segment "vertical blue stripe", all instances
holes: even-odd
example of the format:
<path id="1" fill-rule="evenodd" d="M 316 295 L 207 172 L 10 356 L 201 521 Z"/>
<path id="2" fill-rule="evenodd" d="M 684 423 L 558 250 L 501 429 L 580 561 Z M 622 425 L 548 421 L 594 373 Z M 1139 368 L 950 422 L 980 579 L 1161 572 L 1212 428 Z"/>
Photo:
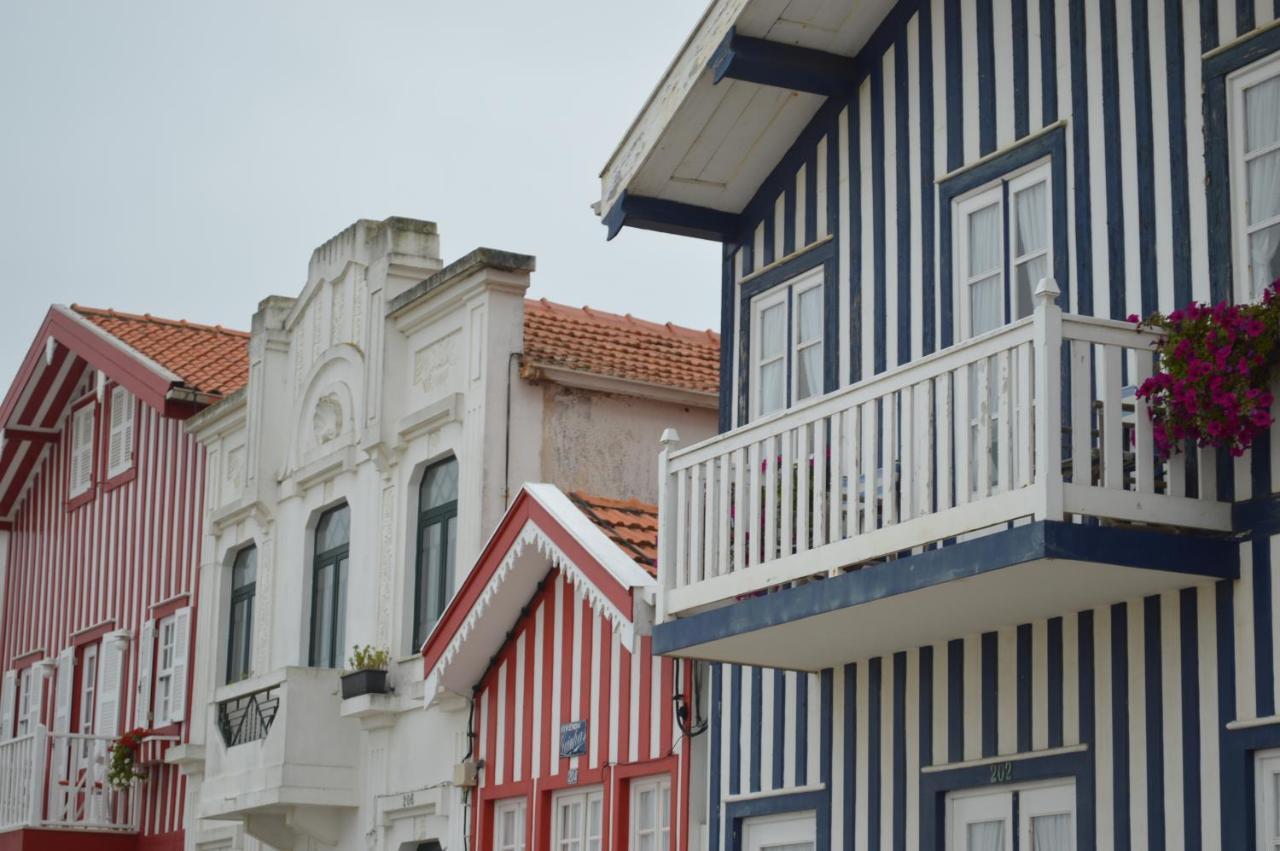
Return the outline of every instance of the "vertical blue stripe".
<path id="1" fill-rule="evenodd" d="M 741 249 L 743 258 L 742 265 L 742 272 L 743 276 L 751 274 L 755 270 L 754 261 L 754 227 L 745 236 L 743 240 Z M 748 321 L 744 317 L 743 322 Z"/>
<path id="2" fill-rule="evenodd" d="M 868 778 L 867 801 L 868 848 L 879 848 L 881 843 L 880 837 L 881 791 L 880 785 L 881 769 L 881 715 L 882 659 L 877 657 L 869 661 L 868 708 Z"/>
<path id="3" fill-rule="evenodd" d="M 1253 0 L 1236 0 L 1236 36 L 1241 37 L 1251 32 L 1255 27 L 1255 17 Z"/>
<path id="4" fill-rule="evenodd" d="M 1078 711 L 1079 715 L 1079 742 L 1093 744 L 1096 740 L 1096 715 L 1094 662 L 1095 656 L 1094 611 L 1083 611 L 1078 616 L 1077 636 L 1078 652 L 1078 671 L 1077 684 L 1079 699 Z"/>
<path id="5" fill-rule="evenodd" d="M 796 216 L 797 210 L 796 175 L 792 175 L 785 185 L 784 194 L 783 255 L 787 256 L 796 251 Z"/>
<path id="6" fill-rule="evenodd" d="M 1217 0 L 1200 0 L 1200 24 L 1202 53 L 1206 53 L 1218 46 L 1218 31 Z"/>
<path id="7" fill-rule="evenodd" d="M 948 746 L 947 750 L 949 762 L 961 762 L 964 757 L 964 646 L 963 639 L 955 639 L 948 642 Z"/>
<path id="8" fill-rule="evenodd" d="M 839 196 L 839 112 L 833 111 L 828 134 L 826 174 L 827 182 L 826 192 L 828 233 L 834 235 L 837 240 L 841 239 Z M 850 195 L 851 203 L 853 203 L 854 194 L 851 188 Z"/>
<path id="9" fill-rule="evenodd" d="M 872 219 L 873 237 L 872 241 L 874 281 L 874 345 L 874 374 L 885 372 L 887 358 L 885 349 L 887 317 L 886 304 L 886 249 L 885 210 L 886 202 L 884 92 L 882 64 L 874 61 L 871 73 L 871 117 L 872 191 L 873 213 Z"/>
<path id="10" fill-rule="evenodd" d="M 922 279 L 922 353 L 927 356 L 935 349 L 935 274 L 934 251 L 935 234 L 934 209 L 936 187 L 934 183 L 934 107 L 931 3 L 921 3 L 918 13 L 919 60 L 919 126 L 921 177 L 920 219 L 921 223 L 921 244 L 924 257 L 921 265 Z"/>
<path id="11" fill-rule="evenodd" d="M 750 763 L 749 770 L 750 774 L 749 789 L 753 792 L 761 791 L 762 733 L 763 703 L 762 698 L 763 670 L 759 667 L 752 667 L 750 671 L 751 677 L 751 706 L 753 723 L 749 732 L 750 738 L 749 753 Z"/>
<path id="12" fill-rule="evenodd" d="M 907 780 L 906 757 L 906 713 L 907 653 L 899 651 L 893 656 L 893 709 L 891 721 L 893 756 L 892 771 L 893 783 L 891 807 L 893 822 L 892 845 L 895 851 L 906 851 L 906 786 Z"/>
<path id="13" fill-rule="evenodd" d="M 933 765 L 933 646 L 925 646 L 920 649 L 919 670 L 920 674 L 918 707 L 919 727 L 919 748 L 920 766 Z"/>
<path id="14" fill-rule="evenodd" d="M 978 115 L 979 123 L 979 153 L 985 156 L 996 149 L 996 115 L 995 42 L 993 15 L 993 0 L 976 0 L 977 31 Z"/>
<path id="15" fill-rule="evenodd" d="M 1170 177 L 1170 214 L 1172 234 L 1174 308 L 1186 307 L 1192 297 L 1190 248 L 1189 201 L 1185 79 L 1183 13 L 1181 0 L 1163 0 L 1165 21 L 1165 48 L 1167 76 Z"/>
<path id="16" fill-rule="evenodd" d="M 774 689 L 772 713 L 773 717 L 773 735 L 774 741 L 772 771 L 772 789 L 781 789 L 784 785 L 784 776 L 786 747 L 785 728 L 786 706 L 786 684 L 785 671 L 776 668 L 773 672 Z"/>
<path id="17" fill-rule="evenodd" d="M 833 719 L 833 701 L 834 673 L 833 669 L 824 669 L 820 674 L 820 745 L 819 780 L 829 789 L 831 785 L 832 775 Z"/>
<path id="18" fill-rule="evenodd" d="M 1275 715 L 1274 678 L 1274 653 L 1272 633 L 1273 616 L 1272 605 L 1272 585 L 1270 543 L 1268 536 L 1256 534 L 1251 543 L 1252 548 L 1253 614 L 1254 652 L 1256 691 L 1256 713 L 1258 717 L 1269 717 Z"/>
<path id="19" fill-rule="evenodd" d="M 734 391 L 733 380 L 733 352 L 735 341 L 735 312 L 736 296 L 734 276 L 734 256 L 737 250 L 737 245 L 725 244 L 722 248 L 721 293 L 721 334 L 719 358 L 719 396 L 718 429 L 720 433 L 728 432 L 733 426 L 732 419 L 732 404 Z"/>
<path id="20" fill-rule="evenodd" d="M 1201 835 L 1200 720 L 1198 622 L 1197 588 L 1187 588 L 1180 591 L 1180 656 L 1182 724 L 1181 739 L 1183 767 L 1183 793 L 1184 845 L 1186 851 L 1199 851 L 1202 847 Z"/>
<path id="21" fill-rule="evenodd" d="M 1270 429 L 1260 433 L 1255 439 L 1252 445 L 1250 454 L 1252 493 L 1255 498 L 1272 493 L 1271 459 L 1272 433 Z"/>
<path id="22" fill-rule="evenodd" d="M 805 230 L 803 235 L 806 246 L 812 244 L 817 238 L 817 147 L 815 142 L 806 163 L 805 186 Z"/>
<path id="23" fill-rule="evenodd" d="M 711 678 L 711 723 L 709 731 L 710 738 L 709 747 L 710 751 L 709 780 L 709 806 L 708 821 L 709 847 L 710 851 L 720 851 L 720 802 L 721 794 L 720 783 L 722 771 L 721 763 L 722 687 L 722 674 L 720 664 L 713 662 L 710 666 Z"/>
<path id="24" fill-rule="evenodd" d="M 1047 675 L 1048 695 L 1048 746 L 1052 748 L 1061 747 L 1063 743 L 1064 680 L 1063 659 L 1063 620 L 1060 616 L 1049 620 L 1047 625 L 1048 665 Z"/>
<path id="25" fill-rule="evenodd" d="M 795 678 L 797 691 L 795 725 L 796 734 L 795 771 L 795 784 L 801 786 L 808 784 L 808 766 L 807 761 L 808 739 L 808 674 L 801 672 L 797 672 Z"/>
<path id="26" fill-rule="evenodd" d="M 1017 691 L 1016 707 L 1017 727 L 1017 749 L 1021 752 L 1032 751 L 1032 625 L 1024 624 L 1017 627 L 1016 646 L 1016 669 Z"/>
<path id="27" fill-rule="evenodd" d="M 1139 228 L 1138 246 L 1140 275 L 1139 288 L 1143 317 L 1158 309 L 1157 273 L 1155 249 L 1157 237 L 1155 232 L 1156 222 L 1151 68 L 1150 61 L 1150 23 L 1147 0 L 1130 0 L 1133 71 L 1135 131 L 1137 150 L 1137 197 Z"/>
<path id="28" fill-rule="evenodd" d="M 1127 613 L 1126 604 L 1120 603 L 1110 607 L 1111 631 L 1111 692 L 1112 754 L 1114 815 L 1114 847 L 1119 851 L 1126 851 L 1130 846 L 1129 732 Z"/>
<path id="29" fill-rule="evenodd" d="M 855 804 L 856 800 L 857 728 L 857 664 L 847 664 L 844 668 L 844 750 L 843 758 L 844 794 L 844 851 L 853 851 L 855 846 L 856 824 Z"/>
<path id="30" fill-rule="evenodd" d="M 1056 51 L 1056 12 L 1057 4 L 1052 0 L 1039 0 L 1039 12 L 1041 63 L 1042 109 L 1041 123 L 1044 127 L 1058 119 Z"/>
<path id="31" fill-rule="evenodd" d="M 763 256 L 761 260 L 761 266 L 767 266 L 775 260 L 775 227 L 783 225 L 775 221 L 774 211 L 770 210 L 763 218 L 764 227 L 763 240 Z M 791 205 L 783 205 L 787 209 L 791 209 Z"/>
<path id="32" fill-rule="evenodd" d="M 910 175 L 909 138 L 911 130 L 909 110 L 909 61 L 906 32 L 904 27 L 898 37 L 895 47 L 895 101 L 896 193 L 897 271 L 895 283 L 897 291 L 897 364 L 904 364 L 910 362 L 913 325 L 911 321 L 911 252 L 908 248 L 910 243 L 912 195 L 910 191 Z"/>
<path id="33" fill-rule="evenodd" d="M 1029 85 L 1028 0 L 1010 0 L 1011 8 L 1014 99 L 1014 122 L 1015 138 L 1020 139 L 1028 135 L 1030 123 L 1029 112 Z"/>
<path id="34" fill-rule="evenodd" d="M 946 74 L 945 73 L 947 132 L 947 169 L 952 172 L 964 165 L 963 136 L 964 122 L 961 3 L 957 2 L 944 3 L 944 31 Z M 944 294 L 949 291 L 950 287 L 943 287 Z"/>
<path id="35" fill-rule="evenodd" d="M 742 667 L 734 664 L 730 669 L 730 738 L 731 744 L 729 754 L 729 794 L 734 795 L 741 793 L 741 749 L 738 745 L 742 729 Z"/>
<path id="36" fill-rule="evenodd" d="M 1120 145 L 1112 143 L 1103 146 L 1106 207 L 1106 230 L 1108 261 L 1108 285 L 1110 318 L 1123 319 L 1125 315 L 1125 286 L 1124 202 Z M 1099 23 L 1101 34 L 1101 77 L 1103 129 L 1104 138 L 1113 141 L 1121 138 L 1119 88 L 1116 0 L 1099 0 Z"/>
<path id="37" fill-rule="evenodd" d="M 848 143 L 847 152 L 850 202 L 848 235 L 850 260 L 847 272 L 849 292 L 849 338 L 850 372 L 847 380 L 853 384 L 862 379 L 862 324 L 861 317 L 862 295 L 861 263 L 862 253 L 862 209 L 863 199 L 861 191 L 861 135 L 860 96 L 855 93 L 848 109 Z"/>
<path id="38" fill-rule="evenodd" d="M 984 757 L 996 755 L 998 742 L 998 633 L 988 632 L 981 635 L 981 752 Z"/>
<path id="39" fill-rule="evenodd" d="M 1074 209 L 1076 240 L 1076 259 L 1077 309 L 1081 315 L 1093 315 L 1092 254 L 1092 207 L 1090 197 L 1090 173 L 1088 99 L 1087 85 L 1088 65 L 1083 37 L 1070 38 L 1071 96 L 1071 127 L 1074 164 Z M 1085 13 L 1085 0 L 1069 0 L 1070 31 L 1078 36 L 1086 32 Z M 1064 310 L 1070 310 L 1070 304 L 1063 304 Z"/>
<path id="40" fill-rule="evenodd" d="M 1235 620 L 1233 592 L 1233 582 L 1225 580 L 1215 583 L 1215 600 L 1217 620 L 1216 633 L 1218 664 L 1218 719 L 1220 727 L 1237 719 L 1235 691 L 1235 648 L 1234 644 Z"/>
<path id="41" fill-rule="evenodd" d="M 1159 596 L 1150 596 L 1144 599 L 1144 650 L 1145 694 L 1147 804 L 1147 831 L 1149 846 L 1158 849 L 1166 846 L 1164 795 L 1163 666 L 1161 622 L 1161 602 Z"/>

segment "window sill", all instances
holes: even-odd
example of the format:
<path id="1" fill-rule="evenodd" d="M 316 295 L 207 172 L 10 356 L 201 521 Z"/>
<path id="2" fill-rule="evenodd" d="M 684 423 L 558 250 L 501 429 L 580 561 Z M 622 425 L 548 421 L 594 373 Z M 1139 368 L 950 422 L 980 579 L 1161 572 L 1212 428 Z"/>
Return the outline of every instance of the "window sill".
<path id="1" fill-rule="evenodd" d="M 113 477 L 106 478 L 101 485 L 101 492 L 106 493 L 131 482 L 136 478 L 137 472 L 137 467 L 131 465 L 130 468 L 120 473 Z"/>
<path id="2" fill-rule="evenodd" d="M 68 498 L 65 503 L 65 510 L 69 512 L 73 511 L 93 501 L 96 496 L 96 483 L 90 485 L 86 491 L 76 496 Z"/>

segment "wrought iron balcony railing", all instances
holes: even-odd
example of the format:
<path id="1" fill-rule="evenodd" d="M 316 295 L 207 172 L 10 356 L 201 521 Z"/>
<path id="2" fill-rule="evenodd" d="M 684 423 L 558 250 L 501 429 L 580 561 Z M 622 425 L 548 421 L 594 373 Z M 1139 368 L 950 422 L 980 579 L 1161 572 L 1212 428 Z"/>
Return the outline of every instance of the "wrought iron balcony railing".
<path id="1" fill-rule="evenodd" d="M 274 686 L 225 700 L 217 704 L 217 724 L 225 746 L 230 747 L 264 739 L 271 728 L 280 704 L 280 686 Z"/>

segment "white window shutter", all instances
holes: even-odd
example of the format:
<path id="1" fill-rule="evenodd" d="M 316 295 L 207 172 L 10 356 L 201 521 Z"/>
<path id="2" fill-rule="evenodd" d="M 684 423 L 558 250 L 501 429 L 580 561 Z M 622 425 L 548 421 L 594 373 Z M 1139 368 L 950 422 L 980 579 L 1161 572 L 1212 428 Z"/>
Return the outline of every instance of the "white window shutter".
<path id="1" fill-rule="evenodd" d="M 124 387 L 116 386 L 112 392 L 110 404 L 110 418 L 108 452 L 108 477 L 116 476 L 128 470 L 132 463 L 134 404 L 133 398 Z"/>
<path id="2" fill-rule="evenodd" d="M 177 610 L 174 615 L 173 666 L 169 722 L 182 723 L 185 719 L 190 646 L 191 620 L 191 607 L 185 607 Z"/>
<path id="3" fill-rule="evenodd" d="M 11 670 L 4 673 L 2 688 L 0 686 L 0 741 L 7 740 L 13 737 L 14 729 L 14 715 L 16 707 L 17 689 L 16 672 Z"/>
<path id="4" fill-rule="evenodd" d="M 34 732 L 37 726 L 42 722 L 44 690 L 44 684 L 46 679 L 48 665 L 44 662 L 38 662 L 32 666 L 32 674 L 30 684 L 31 694 L 27 701 L 28 719 L 27 731 Z"/>
<path id="5" fill-rule="evenodd" d="M 142 625 L 138 654 L 138 673 L 135 698 L 135 727 L 148 727 L 151 721 L 152 703 L 152 679 L 155 644 L 155 621 L 149 620 Z"/>
<path id="6" fill-rule="evenodd" d="M 60 652 L 57 661 L 55 684 L 53 729 L 56 733 L 69 733 L 71 710 L 75 685 L 75 648 L 69 647 Z"/>
<path id="7" fill-rule="evenodd" d="M 121 686 L 123 672 L 126 643 L 120 636 L 108 636 L 103 642 L 99 662 L 98 701 L 98 710 L 95 720 L 95 734 L 102 736 L 116 737 L 119 733 Z"/>
<path id="8" fill-rule="evenodd" d="M 80 495 L 88 489 L 92 482 L 93 446 L 93 405 L 87 405 L 75 411 L 72 417 L 72 451 L 70 475 L 70 492 L 72 496 Z"/>

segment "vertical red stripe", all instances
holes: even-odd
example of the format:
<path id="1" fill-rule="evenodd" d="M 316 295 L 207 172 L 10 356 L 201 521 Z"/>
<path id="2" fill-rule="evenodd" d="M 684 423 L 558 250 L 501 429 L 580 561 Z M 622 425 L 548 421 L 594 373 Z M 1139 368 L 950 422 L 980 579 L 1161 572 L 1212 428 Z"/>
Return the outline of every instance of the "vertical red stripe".
<path id="1" fill-rule="evenodd" d="M 633 698 L 631 691 L 631 667 L 635 662 L 632 654 L 628 648 L 622 647 L 620 652 L 619 689 L 619 702 L 616 714 L 619 723 L 618 746 L 618 763 L 625 763 L 630 761 L 630 737 L 631 733 L 630 716 L 631 702 Z"/>
<path id="2" fill-rule="evenodd" d="M 551 715 L 554 663 L 554 649 L 560 638 L 555 633 L 555 615 L 554 592 L 556 588 L 557 572 L 553 571 L 548 578 L 548 592 L 545 597 L 543 630 L 542 701 L 543 712 L 542 723 L 545 731 L 542 737 L 542 757 L 545 761 L 544 777 L 555 773 L 556 741 L 555 720 Z"/>
<path id="3" fill-rule="evenodd" d="M 573 644 L 573 632 L 575 609 L 574 600 L 575 594 L 573 588 L 566 579 L 563 585 L 562 603 L 563 607 L 563 625 L 559 638 L 561 645 L 567 652 L 562 652 L 561 677 L 561 713 L 563 722 L 572 721 L 572 698 L 573 660 L 571 655 Z M 569 771 L 569 759 L 561 757 L 558 769 L 560 773 L 565 774 Z M 558 731 L 553 728 L 552 746 L 558 756 Z"/>
<path id="4" fill-rule="evenodd" d="M 527 781 L 532 778 L 533 726 L 533 706 L 535 699 L 535 661 L 538 650 L 537 644 L 536 613 L 542 604 L 540 600 L 535 600 L 525 624 L 525 660 L 524 687 L 525 695 L 523 708 L 522 729 L 521 777 Z"/>
<path id="5" fill-rule="evenodd" d="M 639 702 L 638 758 L 642 761 L 651 758 L 651 743 L 652 669 L 654 660 L 651 653 L 650 637 L 642 636 L 640 642 L 640 671 L 639 694 L 633 697 Z"/>
<path id="6" fill-rule="evenodd" d="M 656 661 L 660 664 L 661 686 L 658 706 L 660 719 L 659 738 L 660 755 L 665 755 L 671 752 L 672 746 L 674 701 L 673 672 L 674 662 L 670 659 L 663 658 Z"/>
<path id="7" fill-rule="evenodd" d="M 594 721 L 591 717 L 594 708 L 591 704 L 593 666 L 592 668 L 593 646 L 594 614 L 584 595 L 579 616 L 581 625 L 581 659 L 579 717 L 588 720 L 588 737 L 597 735 Z M 580 761 L 580 765 L 595 768 L 591 761 L 590 741 L 588 741 L 587 752 Z"/>

